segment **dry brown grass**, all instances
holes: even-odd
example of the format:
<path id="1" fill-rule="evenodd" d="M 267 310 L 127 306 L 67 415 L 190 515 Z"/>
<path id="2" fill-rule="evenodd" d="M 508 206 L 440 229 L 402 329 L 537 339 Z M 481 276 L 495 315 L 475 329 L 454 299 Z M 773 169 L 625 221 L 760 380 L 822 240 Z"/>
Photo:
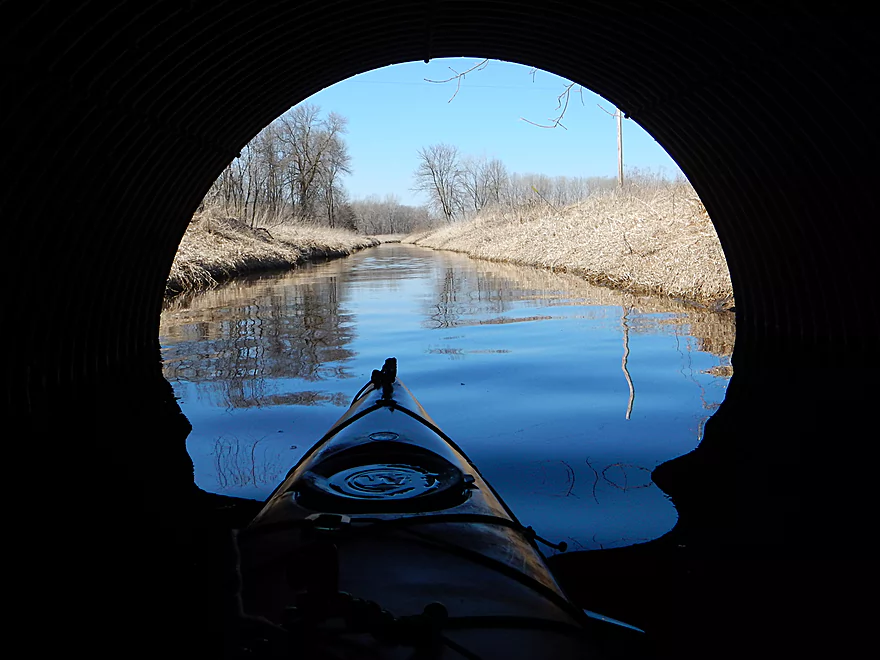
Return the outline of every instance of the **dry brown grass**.
<path id="1" fill-rule="evenodd" d="M 357 235 L 350 232 L 309 225 L 290 225 L 254 230 L 234 218 L 225 217 L 215 210 L 209 209 L 195 216 L 181 242 L 166 285 L 166 298 L 187 291 L 208 288 L 237 275 L 258 270 L 291 268 L 309 259 L 344 256 L 362 248 L 376 246 L 381 242 L 373 237 Z"/>
<path id="2" fill-rule="evenodd" d="M 663 186 L 631 186 L 623 190 L 598 194 L 572 206 L 557 208 L 542 202 L 520 209 L 494 208 L 467 222 L 408 237 L 405 241 L 432 248 L 459 251 L 478 258 L 515 263 L 574 273 L 592 282 L 641 293 L 659 294 L 717 307 L 733 306 L 733 293 L 727 265 L 713 225 L 693 188 L 687 184 L 671 184 Z"/>

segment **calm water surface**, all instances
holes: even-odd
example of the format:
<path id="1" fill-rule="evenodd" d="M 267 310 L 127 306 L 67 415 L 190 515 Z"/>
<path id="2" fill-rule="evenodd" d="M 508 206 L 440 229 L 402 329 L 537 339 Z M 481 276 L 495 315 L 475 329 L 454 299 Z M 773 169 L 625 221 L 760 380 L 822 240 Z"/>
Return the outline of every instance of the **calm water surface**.
<path id="1" fill-rule="evenodd" d="M 310 445 L 343 413 L 353 395 L 387 356 L 398 357 L 400 376 L 435 420 L 464 449 L 523 522 L 548 539 L 565 539 L 575 549 L 621 546 L 655 538 L 670 530 L 677 518 L 674 507 L 649 478 L 652 468 L 697 446 L 705 422 L 725 396 L 734 334 L 733 318 L 666 301 L 629 295 L 591 286 L 572 276 L 475 260 L 456 254 L 393 243 L 290 273 L 237 280 L 219 289 L 179 299 L 163 312 L 161 332 L 165 371 L 193 428 L 187 442 L 199 485 L 208 491 L 263 500 Z"/>

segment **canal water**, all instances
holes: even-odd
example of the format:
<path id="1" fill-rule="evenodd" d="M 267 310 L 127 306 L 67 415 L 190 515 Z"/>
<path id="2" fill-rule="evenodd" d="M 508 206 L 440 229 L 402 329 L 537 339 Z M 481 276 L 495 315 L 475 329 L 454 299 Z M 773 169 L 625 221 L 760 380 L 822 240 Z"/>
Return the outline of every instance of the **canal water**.
<path id="1" fill-rule="evenodd" d="M 293 272 L 238 279 L 214 290 L 178 298 L 163 311 L 160 334 L 165 372 L 193 429 L 187 441 L 199 486 L 207 491 L 262 500 L 346 408 L 351 398 L 388 356 L 398 358 L 399 375 L 437 423 L 463 449 L 523 522 L 548 539 L 565 540 L 572 549 L 610 548 L 655 539 L 671 529 L 678 517 L 672 503 L 651 481 L 650 472 L 656 466 L 697 446 L 705 423 L 723 399 L 729 376 L 734 335 L 733 314 L 719 314 L 671 301 L 636 296 L 586 284 L 575 276 L 472 259 L 462 255 L 399 244 L 386 244 L 343 259 L 307 266 Z"/>

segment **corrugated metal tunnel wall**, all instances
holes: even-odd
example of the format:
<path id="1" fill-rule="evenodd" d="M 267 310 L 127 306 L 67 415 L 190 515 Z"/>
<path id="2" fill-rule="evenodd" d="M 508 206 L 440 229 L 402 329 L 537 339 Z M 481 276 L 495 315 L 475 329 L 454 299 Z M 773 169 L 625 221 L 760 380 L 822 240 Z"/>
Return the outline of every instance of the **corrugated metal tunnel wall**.
<path id="1" fill-rule="evenodd" d="M 697 189 L 716 224 L 736 287 L 739 337 L 743 345 L 796 343 L 799 350 L 856 340 L 873 329 L 860 328 L 860 291 L 843 282 L 863 282 L 867 261 L 858 252 L 865 229 L 868 174 L 865 141 L 873 132 L 859 106 L 866 64 L 858 50 L 870 41 L 857 20 L 835 21 L 796 12 L 749 17 L 720 2 L 711 12 L 697 3 L 591 2 L 581 3 L 477 2 L 201 2 L 117 3 L 113 9 L 94 3 L 44 4 L 6 25 L 6 62 L 14 62 L 3 89 L 7 162 L 15 166 L 3 202 L 7 222 L 39 244 L 40 258 L 68 276 L 55 297 L 62 313 L 82 320 L 28 359 L 33 380 L 51 382 L 96 374 L 107 366 L 153 348 L 164 279 L 187 219 L 212 180 L 253 135 L 284 110 L 322 88 L 357 73 L 396 62 L 461 55 L 486 56 L 536 66 L 582 83 L 620 107 L 667 148 Z"/>
<path id="2" fill-rule="evenodd" d="M 712 465 L 712 478 L 685 462 L 656 473 L 686 518 L 689 489 L 703 493 L 735 481 L 743 465 L 767 464 L 749 474 L 749 490 L 765 495 L 783 491 L 789 541 L 804 532 L 808 498 L 772 483 L 784 462 L 803 467 L 853 405 L 853 365 L 877 335 L 877 309 L 868 296 L 876 259 L 869 237 L 876 221 L 877 144 L 874 117 L 864 109 L 873 103 L 876 60 L 869 22 L 839 4 L 833 14 L 810 14 L 797 3 L 592 0 L 560 2 L 470 0 L 297 2 L 192 0 L 187 2 L 7 2 L 0 4 L 4 70 L 0 86 L 4 169 L 1 207 L 13 260 L 7 282 L 13 282 L 7 327 L 7 398 L 17 410 L 31 411 L 62 462 L 69 459 L 97 497 L 109 486 L 96 476 L 126 467 L 126 479 L 152 493 L 129 504 L 159 517 L 157 500 L 171 504 L 192 485 L 181 437 L 187 434 L 158 365 L 157 333 L 165 280 L 188 219 L 213 180 L 259 130 L 292 105 L 349 76 L 392 63 L 455 56 L 489 57 L 535 66 L 585 85 L 619 107 L 661 143 L 691 179 L 715 223 L 731 270 L 737 301 L 736 373 L 721 411 L 710 423 L 698 465 Z M 92 453 L 64 449 L 61 439 L 86 433 L 93 441 Z M 22 443 L 19 460 L 34 460 L 32 447 Z"/>

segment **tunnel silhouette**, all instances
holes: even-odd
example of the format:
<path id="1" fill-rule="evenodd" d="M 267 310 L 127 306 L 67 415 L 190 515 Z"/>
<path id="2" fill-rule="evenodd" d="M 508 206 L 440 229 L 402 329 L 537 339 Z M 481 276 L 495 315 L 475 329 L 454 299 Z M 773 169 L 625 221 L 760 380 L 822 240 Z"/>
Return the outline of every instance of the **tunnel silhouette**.
<path id="1" fill-rule="evenodd" d="M 120 587 L 108 576 L 149 554 L 152 567 L 137 583 L 149 595 L 178 593 L 179 558 L 160 537 L 189 538 L 183 510 L 198 520 L 191 466 L 183 445 L 188 428 L 161 373 L 157 337 L 165 280 L 187 223 L 211 183 L 250 139 L 279 114 L 321 89 L 359 73 L 395 63 L 456 56 L 485 57 L 530 65 L 565 77 L 601 94 L 657 139 L 693 183 L 713 220 L 727 258 L 736 296 L 737 340 L 728 395 L 696 452 L 659 467 L 654 478 L 676 503 L 682 519 L 673 534 L 679 546 L 706 548 L 705 557 L 748 557 L 765 562 L 791 556 L 814 561 L 816 525 L 837 539 L 860 527 L 870 495 L 869 479 L 850 479 L 844 489 L 814 487 L 817 466 L 826 471 L 864 460 L 858 416 L 870 406 L 871 384 L 863 365 L 877 339 L 877 310 L 869 295 L 876 258 L 869 238 L 876 220 L 877 143 L 873 117 L 862 109 L 876 79 L 875 38 L 868 23 L 841 3 L 832 13 L 816 14 L 799 7 L 682 1 L 498 2 L 486 0 L 291 2 L 190 2 L 149 3 L 5 3 L 2 23 L 4 180 L 2 207 L 14 256 L 9 273 L 7 399 L 13 412 L 27 414 L 27 431 L 12 444 L 10 461 L 67 484 L 80 502 L 101 503 L 101 514 L 78 533 L 82 520 L 65 509 L 55 524 L 84 543 L 77 556 L 90 567 L 88 580 L 113 594 Z M 847 553 L 864 553 L 861 544 L 845 543 Z M 95 560 L 97 547 L 117 549 Z"/>

